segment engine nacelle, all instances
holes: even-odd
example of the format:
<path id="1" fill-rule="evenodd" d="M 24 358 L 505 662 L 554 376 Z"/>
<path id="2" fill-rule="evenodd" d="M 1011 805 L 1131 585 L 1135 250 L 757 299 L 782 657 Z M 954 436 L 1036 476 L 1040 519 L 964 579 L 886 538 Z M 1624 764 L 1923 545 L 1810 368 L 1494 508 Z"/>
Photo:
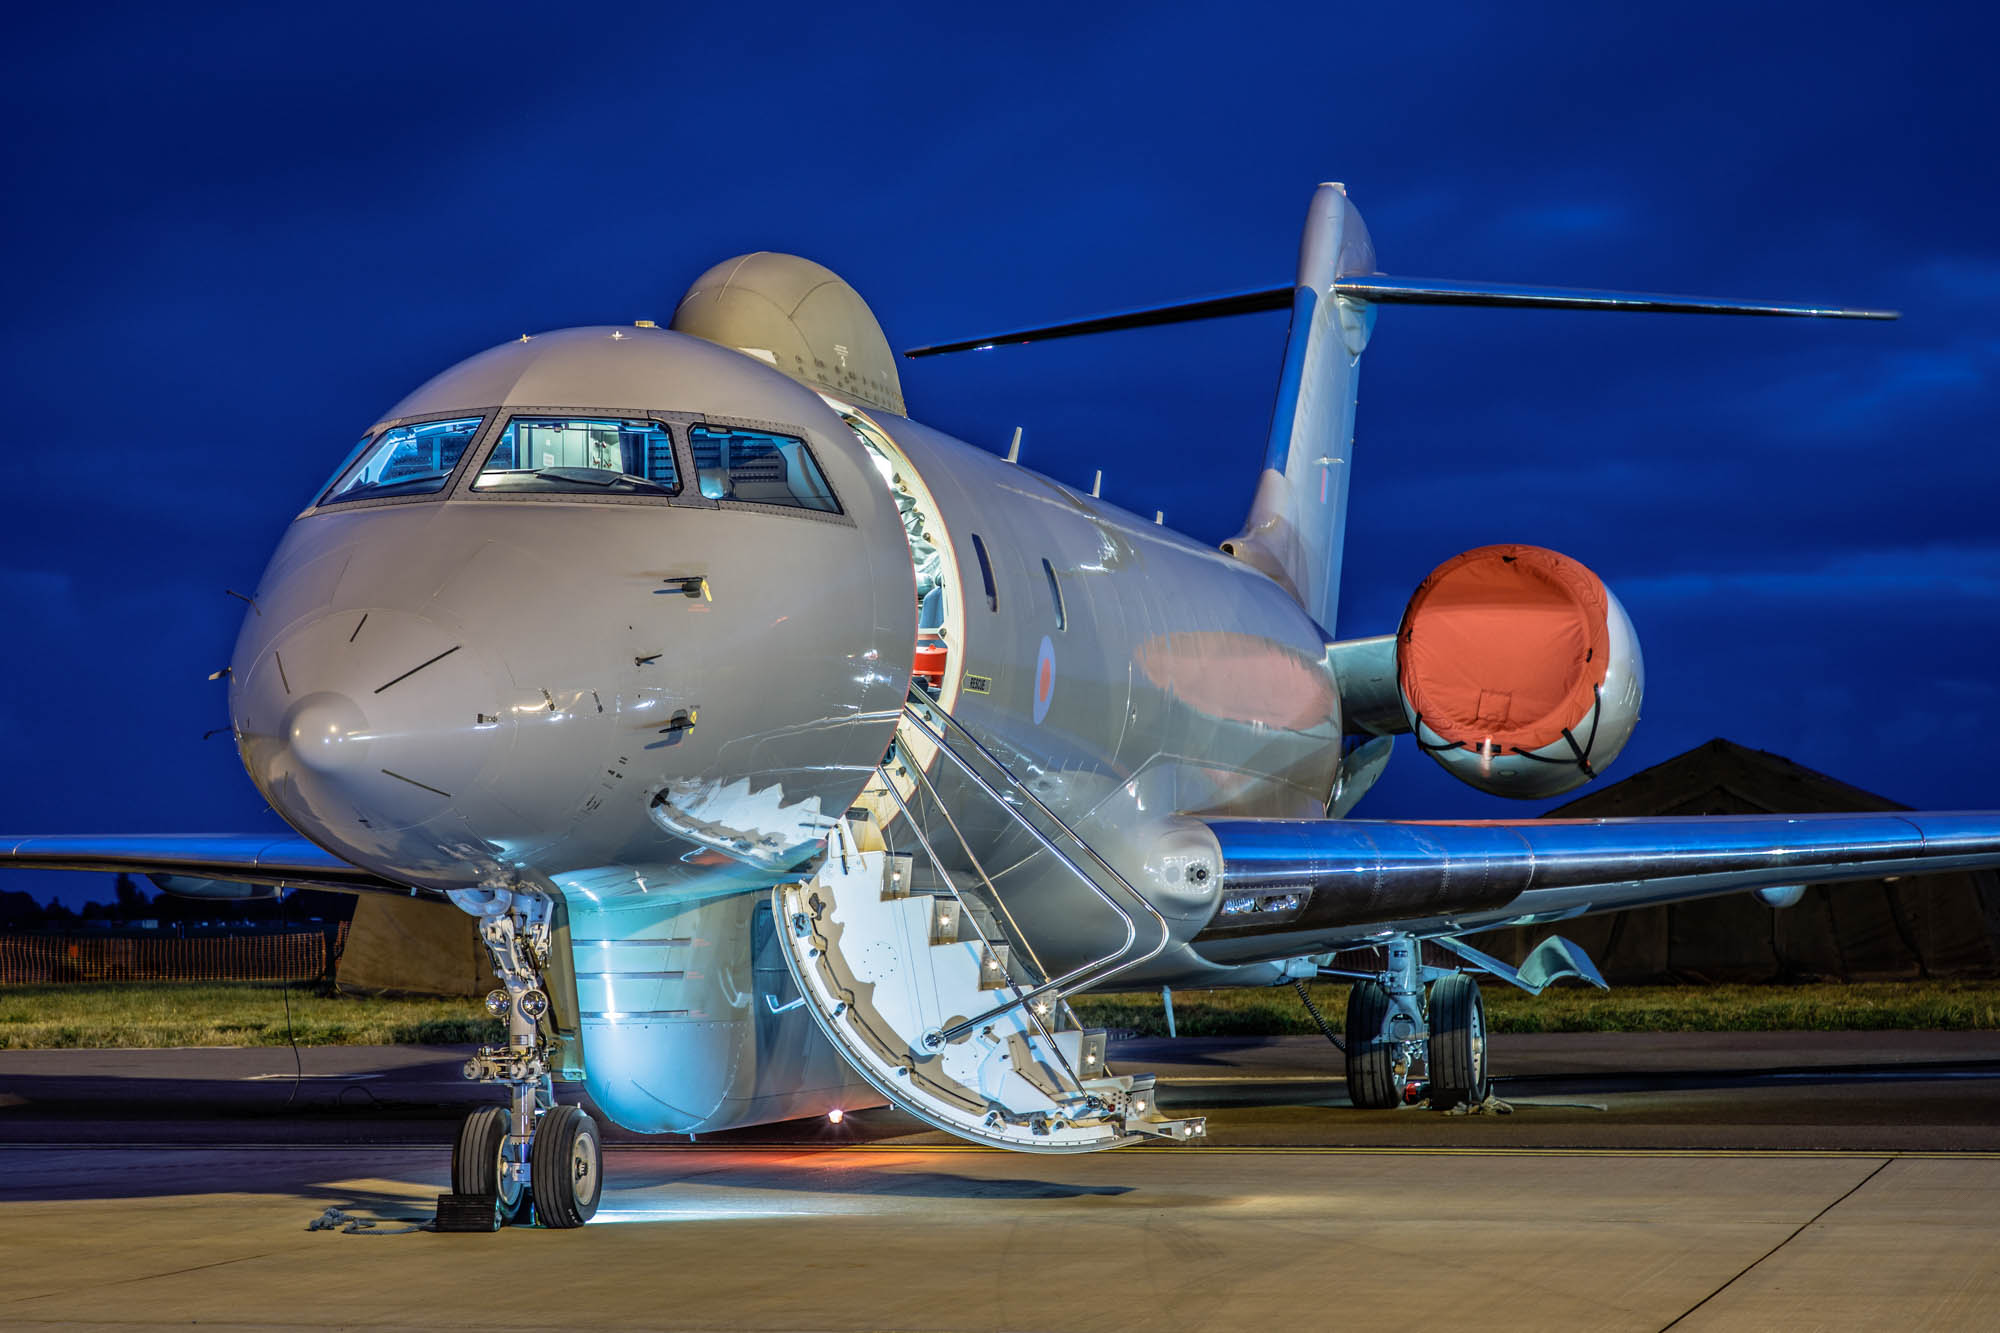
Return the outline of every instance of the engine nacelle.
<path id="1" fill-rule="evenodd" d="M 1624 747 L 1638 719 L 1643 690 L 1643 659 L 1633 627 L 1618 600 L 1589 568 L 1559 553 L 1533 546 L 1499 545 L 1467 551 L 1438 566 L 1418 587 L 1405 612 L 1397 638 L 1397 681 L 1407 722 L 1421 747 L 1456 777 L 1487 793 L 1525 799 L 1548 798 L 1581 786 L 1602 771 Z"/>

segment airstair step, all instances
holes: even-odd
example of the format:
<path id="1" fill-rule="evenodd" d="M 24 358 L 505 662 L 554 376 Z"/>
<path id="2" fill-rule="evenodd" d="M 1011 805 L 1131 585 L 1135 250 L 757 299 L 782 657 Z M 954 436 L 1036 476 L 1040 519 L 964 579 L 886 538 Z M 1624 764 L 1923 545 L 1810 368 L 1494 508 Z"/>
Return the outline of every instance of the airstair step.
<path id="1" fill-rule="evenodd" d="M 982 949 L 979 989 L 983 991 L 1004 989 L 1011 984 L 1011 946 L 1004 944 L 989 944 Z"/>
<path id="2" fill-rule="evenodd" d="M 884 900 L 910 896 L 913 891 L 913 856 L 884 854 L 882 873 L 883 877 L 882 894 Z"/>
<path id="3" fill-rule="evenodd" d="M 1078 1077 L 1085 1080 L 1104 1076 L 1106 1070 L 1106 1053 L 1108 1034 L 1104 1029 L 1073 1029 L 1055 1033 L 1055 1040 Z"/>
<path id="4" fill-rule="evenodd" d="M 1111 1074 L 1104 1030 L 1083 1027 L 1064 998 L 1065 990 L 1097 982 L 1114 955 L 1064 974 L 1057 988 L 1008 913 L 1013 906 L 979 869 L 951 859 L 953 849 L 925 846 L 922 857 L 891 853 L 882 826 L 848 820 L 836 825 L 827 853 L 811 878 L 773 888 L 785 962 L 818 1023 L 852 1066 L 894 1105 L 969 1140 L 1037 1153 L 1089 1151 L 1152 1138 L 1186 1142 L 1204 1132 L 1200 1120 L 1163 1120 L 1155 1106 L 1153 1076 Z M 912 745 L 933 747 L 942 764 L 955 765 L 999 811 L 1060 858 L 1063 854 L 1027 812 L 1046 814 L 1012 773 L 945 713 L 928 720 L 907 711 L 893 757 Z M 944 801 L 915 765 L 886 761 L 880 775 L 883 791 L 898 804 Z M 1134 918 L 1113 900 L 1145 900 L 1098 859 L 1109 875 L 1106 886 L 1064 859 L 1089 892 L 1117 909 L 1131 928 Z M 1054 836 L 1075 846 L 1081 840 L 1056 819 Z M 899 780 L 918 789 L 897 794 Z"/>
<path id="5" fill-rule="evenodd" d="M 929 938 L 932 945 L 945 945 L 958 943 L 960 937 L 961 911 L 959 904 L 955 899 L 939 897 L 933 899 L 930 906 L 930 923 Z"/>

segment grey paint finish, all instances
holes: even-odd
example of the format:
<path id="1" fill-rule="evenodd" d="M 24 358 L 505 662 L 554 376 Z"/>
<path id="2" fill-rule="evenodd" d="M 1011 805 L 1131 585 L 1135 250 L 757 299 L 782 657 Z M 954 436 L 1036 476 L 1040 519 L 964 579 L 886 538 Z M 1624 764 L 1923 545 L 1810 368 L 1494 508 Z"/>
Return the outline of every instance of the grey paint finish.
<path id="1" fill-rule="evenodd" d="M 908 685 L 915 625 L 912 569 L 892 503 L 856 439 L 817 395 L 752 358 L 675 332 L 599 328 L 560 331 L 489 350 L 440 375 L 393 408 L 385 420 L 478 412 L 488 419 L 444 493 L 424 500 L 327 506 L 304 514 L 285 535 L 243 626 L 232 668 L 231 710 L 246 769 L 278 811 L 318 845 L 388 881 L 437 889 L 522 883 L 562 893 L 568 908 L 584 1069 L 594 1097 L 624 1125 L 649 1130 L 701 1130 L 867 1104 L 870 1098 L 799 1008 L 787 1009 L 789 978 L 755 955 L 756 891 L 812 855 L 880 759 Z M 509 414 L 541 411 L 661 420 L 674 431 L 684 494 L 665 498 L 479 494 L 469 487 Z M 837 516 L 699 497 L 685 427 L 696 420 L 763 427 L 805 439 L 843 508 Z"/>
<path id="2" fill-rule="evenodd" d="M 895 359 L 873 313 L 855 290 L 831 271 L 799 256 L 759 252 L 722 261 L 695 280 L 676 310 L 670 327 L 759 359 L 804 384 L 829 391 L 854 402 L 900 414 L 906 411 Z"/>
<path id="3" fill-rule="evenodd" d="M 1213 864 L 1212 846 L 1191 817 L 1208 811 L 1285 819 L 1322 813 L 1339 763 L 1340 708 L 1317 625 L 1273 582 L 1209 547 L 914 422 L 869 414 L 924 477 L 957 550 L 965 628 L 956 673 L 990 680 L 988 692 L 959 692 L 953 712 L 1168 918 L 1178 947 L 1213 915 L 1215 884 L 1188 881 L 1190 858 Z M 1047 965 L 1059 971 L 1116 945 L 1117 918 L 1079 907 L 1072 882 L 999 817 L 980 818 L 982 804 L 954 786 L 949 768 L 932 774 L 956 801 L 983 864 L 1012 867 L 1000 883 Z M 1176 946 L 1144 972 L 1125 974 L 1119 984 L 1210 973 L 1209 965 Z M 998 608 L 989 609 L 971 547 L 978 533 L 994 566 Z M 1061 587 L 1067 628 L 1059 629 L 1042 561 L 1048 559 Z"/>
<path id="4" fill-rule="evenodd" d="M 737 882 L 750 886 L 808 854 L 878 760 L 907 684 L 915 622 L 908 563 L 891 507 L 851 435 L 816 395 L 740 355 L 670 332 L 584 329 L 502 346 L 432 380 L 391 415 L 484 409 L 496 417 L 462 464 L 456 498 L 389 506 L 332 506 L 304 515 L 287 533 L 245 620 L 232 670 L 231 706 L 246 768 L 277 809 L 319 844 L 385 877 L 434 888 L 556 877 L 609 865 L 646 875 L 655 890 L 685 886 L 706 896 Z M 756 506 L 470 498 L 464 490 L 509 403 L 554 403 L 578 413 L 616 409 L 772 423 L 807 439 L 847 513 L 843 521 Z M 722 853 L 710 867 L 682 857 L 748 843 L 751 865 Z M 705 577 L 713 599 L 678 596 L 672 579 Z M 841 597 L 799 598 L 805 583 L 841 589 Z"/>
<path id="5" fill-rule="evenodd" d="M 1392 633 L 1330 644 L 1327 651 L 1330 665 L 1338 684 L 1347 730 L 1355 735 L 1390 736 L 1409 733 L 1410 727 L 1398 683 L 1397 635 Z"/>

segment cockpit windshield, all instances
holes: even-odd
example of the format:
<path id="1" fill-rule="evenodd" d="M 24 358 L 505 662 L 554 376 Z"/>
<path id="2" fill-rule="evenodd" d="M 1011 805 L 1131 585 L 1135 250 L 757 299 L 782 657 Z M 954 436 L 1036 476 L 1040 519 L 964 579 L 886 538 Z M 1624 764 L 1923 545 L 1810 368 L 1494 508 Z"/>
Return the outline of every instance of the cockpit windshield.
<path id="1" fill-rule="evenodd" d="M 730 426 L 695 424 L 690 429 L 690 443 L 701 494 L 707 498 L 797 508 L 837 514 L 843 512 L 805 441 L 789 436 Z"/>
<path id="2" fill-rule="evenodd" d="M 480 416 L 393 427 L 364 442 L 317 503 L 322 505 L 356 500 L 419 495 L 441 491 L 484 420 Z"/>
<path id="3" fill-rule="evenodd" d="M 580 494 L 673 495 L 681 490 L 672 439 L 665 425 L 646 420 L 516 416 L 510 420 L 472 486 L 473 491 L 544 492 Z"/>

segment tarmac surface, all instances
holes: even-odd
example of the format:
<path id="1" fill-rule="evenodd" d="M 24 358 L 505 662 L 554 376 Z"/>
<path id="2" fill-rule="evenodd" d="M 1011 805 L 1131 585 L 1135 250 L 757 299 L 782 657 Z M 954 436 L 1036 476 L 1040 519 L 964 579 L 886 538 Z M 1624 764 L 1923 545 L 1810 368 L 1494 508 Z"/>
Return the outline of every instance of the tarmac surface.
<path id="1" fill-rule="evenodd" d="M 1365 1321 L 1499 1328 L 2000 1328 L 2000 1032 L 1501 1036 L 1491 1039 L 1507 1116 L 1350 1109 L 1334 1051 L 1318 1038 L 1133 1041 L 1113 1046 L 1115 1065 L 1160 1072 L 1169 1109 L 1211 1116 L 1209 1143 L 1044 1158 L 962 1146 L 890 1110 L 671 1142 L 608 1131 L 607 1192 L 596 1222 L 580 1230 L 442 1236 L 423 1229 L 446 1182 L 457 1119 L 489 1095 L 459 1078 L 456 1048 L 329 1048 L 289 1049 L 0 1052 L 0 1328 L 148 1327 L 957 1329 L 1320 1328 Z M 327 1208 L 374 1226 L 308 1232 Z"/>

